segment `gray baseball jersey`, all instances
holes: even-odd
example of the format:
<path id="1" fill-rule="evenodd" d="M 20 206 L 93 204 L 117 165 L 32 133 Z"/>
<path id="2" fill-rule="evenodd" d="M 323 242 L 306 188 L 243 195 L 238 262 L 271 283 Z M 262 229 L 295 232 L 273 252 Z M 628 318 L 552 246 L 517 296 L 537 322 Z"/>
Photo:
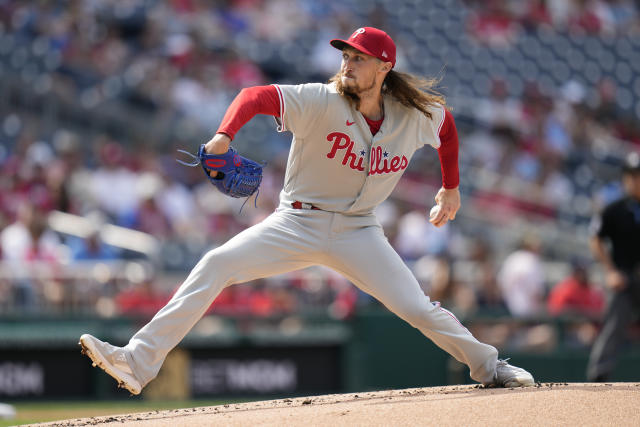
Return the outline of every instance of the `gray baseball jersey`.
<path id="1" fill-rule="evenodd" d="M 418 110 L 408 108 L 388 96 L 384 96 L 384 120 L 379 131 L 373 136 L 364 118 L 355 107 L 336 91 L 334 85 L 314 83 L 293 86 L 289 85 L 276 85 L 280 99 L 281 108 L 278 131 L 292 131 L 293 137 L 281 200 L 288 203 L 298 201 L 311 204 L 323 210 L 354 215 L 371 213 L 375 207 L 388 197 L 401 177 L 415 151 L 425 145 L 440 147 L 439 132 L 445 116 L 443 106 L 437 105 L 431 108 L 432 119 L 428 118 Z"/>

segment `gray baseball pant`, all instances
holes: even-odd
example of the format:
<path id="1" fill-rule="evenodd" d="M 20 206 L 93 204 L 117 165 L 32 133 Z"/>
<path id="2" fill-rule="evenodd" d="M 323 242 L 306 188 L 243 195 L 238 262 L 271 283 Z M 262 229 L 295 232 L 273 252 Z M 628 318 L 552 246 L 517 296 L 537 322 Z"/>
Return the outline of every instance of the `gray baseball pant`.
<path id="1" fill-rule="evenodd" d="M 423 292 L 414 276 L 386 239 L 382 229 L 374 215 L 354 216 L 318 210 L 296 209 L 281 207 L 262 222 L 243 231 L 221 246 L 206 253 L 193 269 L 169 302 L 155 315 L 153 319 L 136 333 L 125 347 L 132 370 L 143 386 L 155 378 L 168 353 L 177 345 L 203 315 L 224 288 L 231 285 L 316 265 L 324 265 L 342 274 L 362 290 L 376 298 L 394 313 L 419 330 L 441 348 L 469 367 L 471 378 L 479 382 L 490 382 L 494 375 L 498 352 L 494 347 L 480 342 L 450 313 L 431 301 Z"/>

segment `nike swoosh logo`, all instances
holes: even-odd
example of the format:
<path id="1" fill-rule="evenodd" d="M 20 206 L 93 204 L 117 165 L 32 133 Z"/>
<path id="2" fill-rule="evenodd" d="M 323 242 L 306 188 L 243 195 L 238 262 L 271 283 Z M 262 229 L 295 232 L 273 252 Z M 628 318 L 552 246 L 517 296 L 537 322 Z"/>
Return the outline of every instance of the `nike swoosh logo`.
<path id="1" fill-rule="evenodd" d="M 346 120 L 346 125 L 349 126 L 353 125 L 355 122 L 349 122 L 349 120 Z"/>

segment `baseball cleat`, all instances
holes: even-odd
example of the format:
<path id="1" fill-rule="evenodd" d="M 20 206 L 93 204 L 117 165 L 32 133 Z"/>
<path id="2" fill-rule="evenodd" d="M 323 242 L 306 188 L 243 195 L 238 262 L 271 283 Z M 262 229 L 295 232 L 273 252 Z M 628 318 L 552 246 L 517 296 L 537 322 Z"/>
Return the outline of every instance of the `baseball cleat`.
<path id="1" fill-rule="evenodd" d="M 79 344 L 81 347 L 81 353 L 88 356 L 92 361 L 92 366 L 101 368 L 118 382 L 118 387 L 126 389 L 134 395 L 140 394 L 142 387 L 140 383 L 135 377 L 129 365 L 128 365 L 124 351 L 119 347 L 113 346 L 107 342 L 103 342 L 88 334 L 83 334 L 80 338 Z"/>
<path id="2" fill-rule="evenodd" d="M 529 372 L 521 368 L 511 365 L 506 362 L 510 359 L 504 360 L 497 360 L 496 371 L 493 382 L 483 384 L 487 387 L 504 387 L 506 388 L 534 386 L 534 378 Z"/>

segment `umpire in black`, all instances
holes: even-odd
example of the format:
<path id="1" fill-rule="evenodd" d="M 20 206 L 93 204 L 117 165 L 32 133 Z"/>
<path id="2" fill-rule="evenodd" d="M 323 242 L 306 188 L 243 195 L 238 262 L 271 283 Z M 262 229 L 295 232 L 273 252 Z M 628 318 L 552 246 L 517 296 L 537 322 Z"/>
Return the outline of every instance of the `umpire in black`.
<path id="1" fill-rule="evenodd" d="M 594 255 L 604 265 L 606 286 L 610 295 L 602 328 L 593 346 L 587 370 L 588 380 L 597 382 L 608 381 L 615 368 L 616 358 L 629 326 L 640 311 L 640 154 L 635 152 L 628 155 L 624 163 L 622 179 L 625 195 L 620 199 L 606 206 L 599 218 L 594 219 L 594 234 L 591 240 L 591 249 Z"/>

